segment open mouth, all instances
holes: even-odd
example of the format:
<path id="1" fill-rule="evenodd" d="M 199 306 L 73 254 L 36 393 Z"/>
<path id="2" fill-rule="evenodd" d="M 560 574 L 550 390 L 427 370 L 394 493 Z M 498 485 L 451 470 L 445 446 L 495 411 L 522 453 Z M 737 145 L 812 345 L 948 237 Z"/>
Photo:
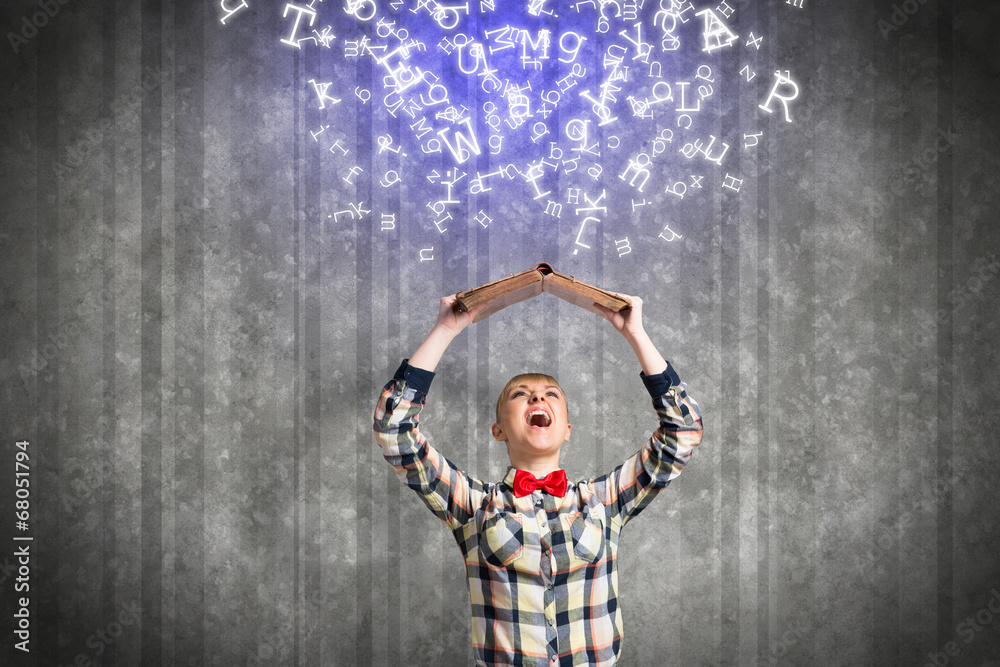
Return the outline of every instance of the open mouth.
<path id="1" fill-rule="evenodd" d="M 550 415 L 545 411 L 541 409 L 534 409 L 527 414 L 527 425 L 538 428 L 546 428 L 550 426 L 552 421 Z"/>

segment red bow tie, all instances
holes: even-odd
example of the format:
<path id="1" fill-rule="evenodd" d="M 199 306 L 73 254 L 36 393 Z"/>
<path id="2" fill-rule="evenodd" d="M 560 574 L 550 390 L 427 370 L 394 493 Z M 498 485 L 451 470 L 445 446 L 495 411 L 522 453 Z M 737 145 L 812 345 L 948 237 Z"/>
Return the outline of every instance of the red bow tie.
<path id="1" fill-rule="evenodd" d="M 539 479 L 531 473 L 523 470 L 516 470 L 513 487 L 515 497 L 521 497 L 529 494 L 538 489 L 542 489 L 554 496 L 561 497 L 566 493 L 568 486 L 565 470 L 558 469 Z"/>

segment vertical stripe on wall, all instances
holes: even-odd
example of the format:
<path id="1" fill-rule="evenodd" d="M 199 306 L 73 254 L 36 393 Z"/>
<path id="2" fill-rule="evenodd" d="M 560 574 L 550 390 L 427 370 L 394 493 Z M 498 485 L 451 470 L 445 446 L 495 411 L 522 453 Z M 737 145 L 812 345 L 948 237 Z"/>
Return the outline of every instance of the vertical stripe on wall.
<path id="1" fill-rule="evenodd" d="M 154 662 L 160 659 L 162 644 L 161 637 L 162 597 L 161 536 L 162 500 L 161 494 L 162 398 L 160 387 L 160 377 L 162 373 L 162 277 L 161 144 L 162 115 L 160 86 L 142 96 L 141 111 L 141 335 L 141 445 L 142 449 L 141 562 L 142 571 L 141 604 L 143 611 L 141 653 L 143 661 Z M 142 69 L 161 67 L 161 18 L 158 0 L 145 0 L 141 6 L 142 28 Z"/>
<path id="2" fill-rule="evenodd" d="M 756 411 L 757 460 L 757 512 L 757 587 L 756 602 L 757 616 L 756 655 L 762 655 L 768 647 L 770 634 L 771 604 L 771 563 L 770 552 L 771 536 L 770 459 L 771 438 L 769 417 L 770 413 L 770 326 L 772 277 L 770 263 L 770 234 L 771 170 L 765 167 L 770 163 L 770 139 L 757 143 L 756 170 L 757 185 L 756 210 L 757 258 L 758 264 L 756 288 L 757 292 L 756 312 L 757 342 L 755 376 L 757 392 Z M 769 3 L 756 3 L 757 25 L 769 26 Z"/>
<path id="3" fill-rule="evenodd" d="M 159 87 L 161 91 L 160 102 L 161 161 L 160 165 L 161 269 L 161 373 L 158 381 L 161 404 L 160 408 L 161 504 L 160 520 L 161 528 L 161 592 L 159 604 L 161 612 L 160 637 L 161 648 L 158 659 L 161 664 L 176 664 L 174 636 L 176 616 L 175 600 L 178 581 L 173 570 L 176 559 L 176 535 L 174 518 L 177 511 L 175 452 L 176 442 L 176 343 L 177 339 L 176 280 L 176 248 L 177 238 L 175 162 L 177 149 L 175 140 L 176 98 L 174 67 L 176 54 L 174 3 L 168 2 L 162 4 L 160 23 L 161 49 Z"/>
<path id="4" fill-rule="evenodd" d="M 101 333 L 101 383 L 102 425 L 99 436 L 102 445 L 100 481 L 101 539 L 101 617 L 112 618 L 116 613 L 116 538 L 115 499 L 117 487 L 114 471 L 114 446 L 117 428 L 116 389 L 115 284 L 115 240 L 116 218 L 115 174 L 116 170 L 116 132 L 104 132 L 102 146 L 102 189 L 101 230 L 102 246 Z M 102 64 L 101 117 L 114 121 L 113 105 L 116 97 L 116 26 L 117 14 L 113 3 L 104 3 L 102 10 Z M 117 665 L 115 647 L 110 646 L 105 660 L 110 667 Z"/>
<path id="5" fill-rule="evenodd" d="M 400 562 L 401 538 L 401 513 L 397 509 L 404 500 L 403 486 L 393 473 L 385 476 L 388 487 L 386 495 L 387 537 L 388 553 L 386 609 L 387 613 L 387 664 L 403 664 L 405 652 L 402 641 L 404 610 L 402 595 L 403 585 L 401 569 L 391 565 Z M 403 223 L 401 210 L 400 189 L 392 189 L 386 201 L 386 212 L 393 216 L 395 228 L 388 233 L 382 231 L 379 216 L 369 221 L 373 234 L 381 234 L 380 242 L 386 244 L 386 284 L 388 291 L 386 302 L 386 368 L 389 373 L 394 371 L 405 353 L 400 350 L 401 333 L 400 328 L 403 282 L 401 278 L 400 263 L 397 259 L 401 256 L 401 227 Z M 403 125 L 398 116 L 390 116 L 387 129 L 391 137 L 400 137 Z M 387 157 L 389 170 L 401 171 L 399 154 L 389 151 Z M 379 449 L 372 443 L 369 450 L 378 452 L 379 463 L 384 463 Z M 367 396 L 371 396 L 381 386 L 377 379 Z M 410 492 L 406 498 L 407 503 L 414 501 Z M 373 205 L 373 216 L 378 212 Z M 387 468 L 383 465 L 383 475 Z M 388 380 L 387 372 L 384 381 Z"/>
<path id="6" fill-rule="evenodd" d="M 720 316 L 721 372 L 720 441 L 726 444 L 728 452 L 721 459 L 722 508 L 720 532 L 721 652 L 721 664 L 735 664 L 739 661 L 741 596 L 740 591 L 740 529 L 742 509 L 741 482 L 741 452 L 746 445 L 740 420 L 741 390 L 741 288 L 740 283 L 741 269 L 748 261 L 741 246 L 741 229 L 738 202 L 731 197 L 722 187 L 714 200 L 718 213 L 721 257 L 719 282 L 721 286 Z M 737 148 L 726 170 L 739 175 L 739 152 Z M 721 118 L 721 136 L 726 136 L 732 118 Z M 726 70 L 731 71 L 732 53 L 723 56 Z M 722 94 L 734 92 L 721 83 Z"/>
<path id="7" fill-rule="evenodd" d="M 322 322 L 324 315 L 321 306 L 323 245 L 321 189 L 323 156 L 317 141 L 305 141 L 309 136 L 307 128 L 320 127 L 322 114 L 317 105 L 306 103 L 301 113 L 303 125 L 295 128 L 294 142 L 305 145 L 301 179 L 303 228 L 299 231 L 303 241 L 298 272 L 303 278 L 299 298 L 300 303 L 301 393 L 296 396 L 296 404 L 300 405 L 302 423 L 295 463 L 295 546 L 296 574 L 294 582 L 294 601 L 296 612 L 296 659 L 303 664 L 318 664 L 320 659 L 321 614 L 319 561 L 320 549 L 315 537 L 319 530 L 320 452 L 322 444 L 320 436 L 321 408 L 318 398 L 322 394 L 321 351 L 323 347 Z M 296 51 L 296 80 L 302 82 L 302 72 L 318 72 L 320 63 L 319 54 L 313 50 Z M 296 86 L 295 97 L 304 96 L 309 83 L 304 88 Z"/>
<path id="8" fill-rule="evenodd" d="M 470 421 L 470 370 L 472 366 L 470 338 L 473 333 L 467 328 L 449 346 L 443 359 L 441 385 L 449 399 L 448 417 L 459 426 L 451 451 L 457 454 L 461 462 L 456 464 L 463 470 L 469 470 L 469 442 L 478 435 L 474 432 L 475 423 Z M 453 639 L 442 641 L 446 649 L 441 660 L 448 664 L 461 664 L 472 658 L 467 629 L 457 632 L 450 620 L 456 614 L 468 615 L 467 599 L 460 594 L 465 588 L 465 575 L 454 536 L 442 525 L 438 525 L 435 538 L 439 541 L 442 555 L 442 624 L 454 634 L 444 635 Z M 469 221 L 468 210 L 457 209 L 453 219 L 446 223 L 449 245 L 442 243 L 440 285 L 436 294 L 421 300 L 421 305 L 434 313 L 436 298 L 457 292 L 470 286 Z M 440 172 L 446 174 L 449 168 L 457 168 L 447 150 L 441 152 Z M 447 67 L 448 56 L 443 50 L 438 49 L 440 67 Z M 422 331 L 418 337 L 422 339 L 428 332 Z M 422 632 L 434 631 L 425 627 Z"/>
<path id="9" fill-rule="evenodd" d="M 357 560 L 356 589 L 356 664 L 369 664 L 373 654 L 373 560 L 372 543 L 373 531 L 372 438 L 370 421 L 358 420 L 356 435 Z M 357 414 L 366 413 L 375 381 L 372 366 L 373 307 L 372 266 L 373 256 L 371 234 L 366 224 L 355 224 L 356 256 L 356 328 L 357 398 L 355 408 Z M 356 132 L 355 158 L 360 160 L 366 155 L 368 162 L 362 166 L 363 172 L 357 175 L 355 193 L 356 201 L 371 202 L 372 172 L 372 141 L 373 106 L 369 104 L 356 104 L 355 126 Z M 372 87 L 374 65 L 370 59 L 359 59 L 357 67 L 356 86 L 368 89 Z"/>
<path id="10" fill-rule="evenodd" d="M 941 489 L 937 507 L 937 646 L 942 646 L 951 639 L 954 629 L 953 516 L 953 386 L 954 379 L 953 300 L 953 152 L 944 150 L 937 157 L 937 305 L 936 311 L 937 333 L 937 469 L 936 488 Z M 953 123 L 953 4 L 942 2 L 937 7 L 937 127 L 938 133 L 950 133 Z"/>
<path id="11" fill-rule="evenodd" d="M 469 466 L 474 468 L 479 479 L 493 481 L 491 460 L 496 461 L 503 458 L 503 445 L 493 440 L 490 429 L 495 418 L 495 402 L 497 398 L 490 390 L 490 373 L 498 365 L 491 363 L 491 328 L 490 317 L 470 326 L 471 333 L 476 339 L 476 352 L 475 375 L 476 380 L 475 403 L 478 407 L 477 416 L 482 416 L 474 421 L 478 428 L 475 448 L 470 450 Z M 478 222 L 473 222 L 475 233 L 475 285 L 482 285 L 502 276 L 491 276 L 491 237 L 489 225 L 485 227 Z M 480 210 L 491 211 L 492 200 L 489 189 L 470 197 L 470 214 L 475 217 Z M 477 173 L 484 174 L 491 173 L 492 155 L 488 148 L 475 157 Z M 476 18 L 484 30 L 491 30 L 493 26 L 492 14 Z M 477 132 L 481 132 L 486 127 L 484 119 L 477 126 Z M 477 87 L 476 104 L 481 106 L 482 100 Z"/>
<path id="12" fill-rule="evenodd" d="M 886 200 L 878 205 L 870 215 L 875 253 L 874 282 L 882 288 L 874 291 L 870 312 L 873 322 L 873 441 L 885 443 L 886 454 L 881 461 L 873 462 L 876 475 L 883 476 L 885 483 L 874 488 L 876 513 L 874 527 L 876 532 L 874 565 L 883 575 L 873 582 L 873 636 L 878 640 L 874 642 L 873 663 L 878 664 L 908 664 L 901 653 L 900 614 L 901 579 L 900 572 L 901 541 L 893 540 L 886 550 L 879 549 L 878 534 L 894 535 L 891 517 L 899 517 L 901 486 L 899 467 L 902 459 L 899 427 L 901 379 L 897 361 L 901 359 L 900 292 L 900 219 L 904 215 L 897 203 Z M 875 150 L 892 157 L 892 163 L 902 164 L 904 160 L 901 132 L 897 125 L 884 122 L 893 109 L 903 102 L 897 87 L 894 91 L 893 81 L 901 79 L 903 68 L 902 55 L 887 45 L 878 26 L 875 10 L 871 8 L 867 14 L 859 12 L 859 17 L 871 17 L 872 62 L 877 75 L 873 80 L 873 131 Z M 892 181 L 900 176 L 887 170 L 872 168 L 869 176 L 874 187 L 881 193 L 890 192 Z M 862 571 L 864 553 L 853 557 L 852 571 Z"/>
<path id="13" fill-rule="evenodd" d="M 205 421 L 206 399 L 205 357 L 206 319 L 205 306 L 205 202 L 207 193 L 205 179 L 205 43 L 206 15 L 202 3 L 174 13 L 175 63 L 174 67 L 175 215 L 175 374 L 174 509 L 175 557 L 172 574 L 176 580 L 173 604 L 175 615 L 172 641 L 176 665 L 206 664 L 205 609 Z"/>
<path id="14" fill-rule="evenodd" d="M 41 497 L 60 498 L 63 441 L 58 426 L 62 365 L 58 358 L 45 354 L 45 345 L 59 330 L 59 246 L 59 207 L 60 183 L 54 167 L 59 158 L 60 70 L 59 36 L 54 30 L 40 31 L 36 40 L 37 56 L 36 176 L 36 303 L 35 349 L 47 362 L 44 371 L 35 375 L 37 434 L 35 451 L 37 495 Z M 45 627 L 57 629 L 62 622 L 59 614 L 61 554 L 57 545 L 63 527 L 61 513 L 55 513 L 51 522 L 38 522 L 35 538 L 38 557 L 35 571 L 40 589 L 31 611 Z M 38 645 L 36 654 L 40 664 L 57 664 L 58 648 L 56 641 Z"/>
<path id="15" fill-rule="evenodd" d="M 141 324 L 143 308 L 140 289 L 142 257 L 141 222 L 143 218 L 141 158 L 142 116 L 142 4 L 122 0 L 116 3 L 116 101 L 122 105 L 114 118 L 116 174 L 115 189 L 115 249 L 114 282 L 116 294 L 114 313 L 116 354 L 115 365 L 116 439 L 113 444 L 116 485 L 115 499 L 116 552 L 115 571 L 117 604 L 142 606 L 142 447 Z M 142 626 L 140 622 L 131 633 L 124 634 L 114 647 L 116 660 L 121 666 L 141 662 Z"/>
<path id="16" fill-rule="evenodd" d="M 301 144 L 299 137 L 304 128 L 302 102 L 299 92 L 303 78 L 301 74 L 302 66 L 300 53 L 297 49 L 293 54 L 293 70 L 295 74 L 293 101 L 293 135 L 291 139 L 293 146 L 293 206 L 292 210 L 293 224 L 293 291 L 292 295 L 293 361 L 293 388 L 292 397 L 294 417 L 292 444 L 293 448 L 293 478 L 292 482 L 293 518 L 292 593 L 292 662 L 298 665 L 300 657 L 300 562 L 298 545 L 300 538 L 300 452 L 302 440 L 302 400 L 301 343 L 302 339 L 301 316 L 303 261 L 302 253 L 303 183 Z"/>

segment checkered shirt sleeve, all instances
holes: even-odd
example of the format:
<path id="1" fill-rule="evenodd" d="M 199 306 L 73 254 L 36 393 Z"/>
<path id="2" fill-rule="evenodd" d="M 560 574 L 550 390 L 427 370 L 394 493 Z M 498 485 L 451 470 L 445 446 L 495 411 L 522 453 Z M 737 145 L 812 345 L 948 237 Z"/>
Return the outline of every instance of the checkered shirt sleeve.
<path id="1" fill-rule="evenodd" d="M 681 381 L 670 364 L 663 373 L 650 376 L 640 373 L 659 419 L 659 426 L 641 450 L 629 458 L 610 473 L 593 481 L 591 486 L 611 515 L 619 520 L 622 526 L 641 512 L 658 493 L 680 474 L 702 439 L 703 427 L 700 409 L 695 400 L 687 394 L 686 385 Z"/>
<path id="2" fill-rule="evenodd" d="M 434 373 L 410 366 L 405 359 L 391 381 L 384 388 L 376 409 L 374 424 L 375 439 L 383 451 L 384 457 L 394 469 L 398 478 L 417 493 L 435 515 L 454 530 L 469 522 L 484 498 L 485 484 L 469 477 L 431 445 L 419 430 L 419 414 L 426 402 L 426 395 Z"/>

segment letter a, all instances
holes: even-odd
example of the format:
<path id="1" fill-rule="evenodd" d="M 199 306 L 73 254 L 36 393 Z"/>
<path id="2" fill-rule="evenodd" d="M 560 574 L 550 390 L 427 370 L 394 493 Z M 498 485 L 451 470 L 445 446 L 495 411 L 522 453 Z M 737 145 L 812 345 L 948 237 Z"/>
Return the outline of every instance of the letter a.
<path id="1" fill-rule="evenodd" d="M 13 50 L 16 55 L 19 51 L 21 45 L 27 44 L 27 40 L 24 38 L 12 32 L 8 32 L 8 38 L 11 44 Z"/>
<path id="2" fill-rule="evenodd" d="M 738 38 L 719 18 L 710 8 L 697 12 L 696 16 L 705 15 L 704 39 L 705 43 L 704 51 L 709 53 L 723 47 L 729 46 Z"/>
<path id="3" fill-rule="evenodd" d="M 880 19 L 877 24 L 884 39 L 888 39 L 889 33 L 899 30 L 899 27 L 896 26 L 887 22 L 883 19 Z"/>

